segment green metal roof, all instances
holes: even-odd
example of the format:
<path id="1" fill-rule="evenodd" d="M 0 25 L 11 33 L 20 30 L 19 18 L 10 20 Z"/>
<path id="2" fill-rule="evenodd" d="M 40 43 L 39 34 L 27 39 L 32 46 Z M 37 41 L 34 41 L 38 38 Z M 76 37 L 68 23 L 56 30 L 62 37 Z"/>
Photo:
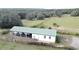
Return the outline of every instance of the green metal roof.
<path id="1" fill-rule="evenodd" d="M 11 29 L 10 30 L 10 31 L 21 32 L 31 33 L 36 34 L 46 35 L 51 36 L 56 36 L 56 30 L 54 29 L 47 29 L 35 28 L 31 28 L 25 27 L 15 26 Z"/>

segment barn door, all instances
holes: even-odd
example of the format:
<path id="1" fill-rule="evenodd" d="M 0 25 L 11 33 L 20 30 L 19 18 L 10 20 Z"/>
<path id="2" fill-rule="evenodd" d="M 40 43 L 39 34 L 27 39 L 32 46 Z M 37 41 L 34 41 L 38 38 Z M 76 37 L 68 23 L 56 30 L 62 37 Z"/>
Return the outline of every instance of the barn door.
<path id="1" fill-rule="evenodd" d="M 27 33 L 27 37 L 32 38 L 32 34 L 31 33 Z"/>

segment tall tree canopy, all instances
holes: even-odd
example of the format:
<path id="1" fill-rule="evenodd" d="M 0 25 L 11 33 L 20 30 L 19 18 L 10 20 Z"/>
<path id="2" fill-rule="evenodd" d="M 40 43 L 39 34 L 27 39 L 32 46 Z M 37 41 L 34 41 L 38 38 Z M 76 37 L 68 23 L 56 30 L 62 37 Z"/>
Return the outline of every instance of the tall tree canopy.
<path id="1" fill-rule="evenodd" d="M 10 28 L 14 26 L 18 26 L 22 25 L 20 18 L 21 17 L 16 14 L 10 13 L 6 14 L 4 14 L 2 15 L 1 13 L 0 18 L 0 27 L 3 28 Z"/>

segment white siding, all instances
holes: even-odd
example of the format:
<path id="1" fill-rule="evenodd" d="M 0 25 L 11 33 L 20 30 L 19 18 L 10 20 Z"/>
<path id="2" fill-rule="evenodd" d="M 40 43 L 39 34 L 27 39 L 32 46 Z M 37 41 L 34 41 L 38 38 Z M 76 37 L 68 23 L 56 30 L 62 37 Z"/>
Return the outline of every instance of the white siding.
<path id="1" fill-rule="evenodd" d="M 14 33 L 16 35 L 17 32 L 11 32 Z"/>
<path id="2" fill-rule="evenodd" d="M 49 36 L 46 36 L 46 38 L 44 38 L 44 35 L 32 34 L 32 38 L 37 39 L 44 42 L 51 42 L 55 43 L 56 38 L 52 36 L 51 35 L 51 39 L 49 39 Z"/>
<path id="3" fill-rule="evenodd" d="M 32 34 L 32 38 L 36 39 L 40 39 L 39 38 L 37 34 Z"/>

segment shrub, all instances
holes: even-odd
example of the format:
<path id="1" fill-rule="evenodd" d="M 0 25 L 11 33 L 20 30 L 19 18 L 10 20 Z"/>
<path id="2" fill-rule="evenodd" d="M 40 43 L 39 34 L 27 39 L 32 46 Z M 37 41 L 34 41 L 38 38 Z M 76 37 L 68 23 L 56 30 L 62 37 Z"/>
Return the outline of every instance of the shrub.
<path id="1" fill-rule="evenodd" d="M 55 26 L 58 24 L 54 23 L 52 24 Z"/>
<path id="2" fill-rule="evenodd" d="M 5 31 L 4 31 L 0 34 L 4 35 L 9 33 L 9 30 Z"/>
<path id="3" fill-rule="evenodd" d="M 47 28 L 50 29 L 52 29 L 52 27 Z"/>
<path id="4" fill-rule="evenodd" d="M 30 27 L 35 28 L 38 26 L 36 25 Z"/>
<path id="5" fill-rule="evenodd" d="M 60 26 L 56 23 L 53 23 L 53 26 L 58 27 Z"/>
<path id="6" fill-rule="evenodd" d="M 40 26 L 40 28 L 46 28 L 44 26 Z"/>
<path id="7" fill-rule="evenodd" d="M 79 36 L 79 33 L 74 34 L 77 36 Z"/>

